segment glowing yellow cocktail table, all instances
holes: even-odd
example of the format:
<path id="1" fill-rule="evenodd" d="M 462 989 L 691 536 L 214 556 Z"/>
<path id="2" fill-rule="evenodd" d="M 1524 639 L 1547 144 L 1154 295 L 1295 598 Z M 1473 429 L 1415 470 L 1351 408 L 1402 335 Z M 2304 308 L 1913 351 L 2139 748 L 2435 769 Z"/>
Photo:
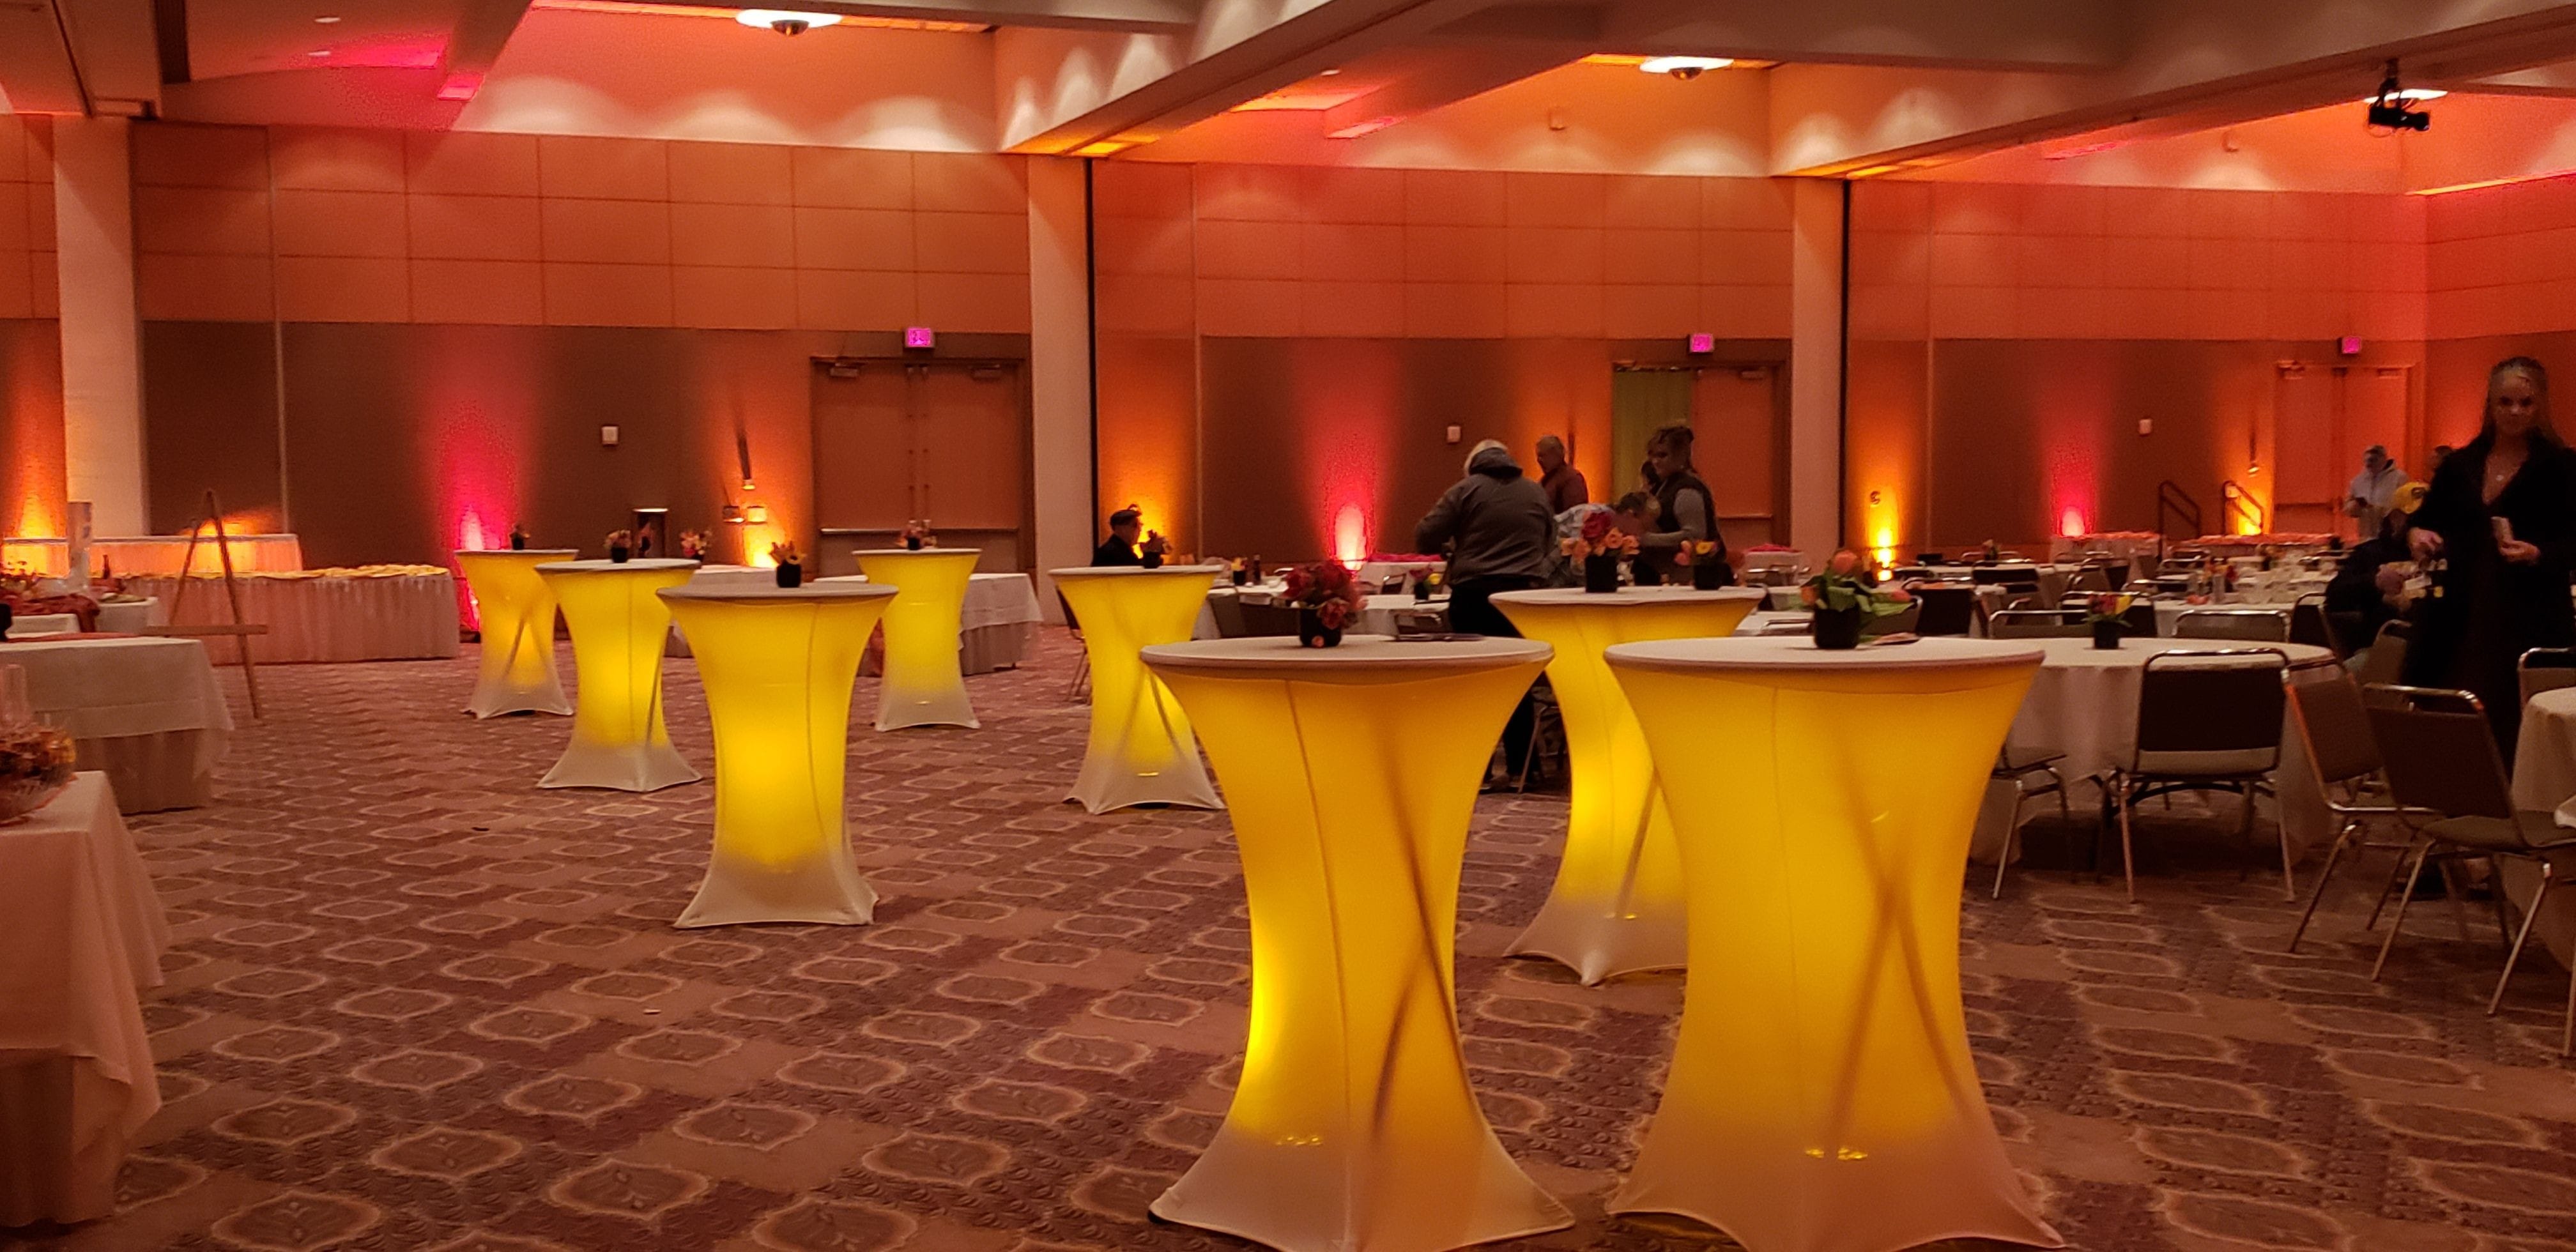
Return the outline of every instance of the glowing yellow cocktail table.
<path id="1" fill-rule="evenodd" d="M 522 711 L 571 715 L 573 706 L 562 693 L 554 651 L 555 595 L 536 571 L 536 565 L 568 560 L 579 556 L 574 549 L 530 549 L 522 550 L 457 550 L 454 555 L 476 605 L 481 640 L 478 682 L 466 710 L 480 719 Z"/>
<path id="2" fill-rule="evenodd" d="M 1214 809 L 1222 806 L 1202 764 L 1186 713 L 1140 661 L 1142 647 L 1189 641 L 1220 566 L 1140 567 L 1079 567 L 1048 571 L 1080 625 L 1090 666 L 1091 716 L 1086 755 L 1069 799 L 1081 802 L 1091 814 L 1144 804 L 1172 804 Z"/>
<path id="3" fill-rule="evenodd" d="M 868 638 L 897 592 L 864 583 L 789 588 L 695 584 L 658 591 L 691 648 L 702 679 L 714 741 L 715 833 L 708 875 L 675 925 L 689 927 L 763 922 L 868 923 L 876 894 L 858 873 L 850 852 L 844 808 L 847 732 L 852 691 Z"/>
<path id="4" fill-rule="evenodd" d="M 1143 661 L 1187 709 L 1225 791 L 1244 870 L 1252 948 L 1249 1039 L 1229 1114 L 1200 1160 L 1150 1207 L 1154 1215 L 1295 1251 L 1431 1252 L 1567 1227 L 1570 1215 L 1507 1158 L 1468 1084 L 1456 1020 L 1452 941 L 1464 844 L 1478 786 L 1502 724 L 1549 657 L 1545 644 L 1513 639 L 1405 642 L 1360 635 L 1333 649 L 1302 649 L 1294 638 L 1235 639 L 1145 647 Z"/>
<path id="5" fill-rule="evenodd" d="M 1555 589 L 1500 593 L 1492 601 L 1526 637 L 1547 642 L 1556 650 L 1547 672 L 1564 723 L 1571 773 L 1568 827 L 1557 877 L 1546 903 L 1509 952 L 1551 958 L 1575 970 L 1587 985 L 1618 974 L 1683 966 L 1687 958 L 1685 900 L 1668 811 L 1634 715 L 1602 656 L 1607 647 L 1622 643 L 1726 636 L 1768 596 L 1758 588 L 1651 587 L 1600 594 Z"/>
<path id="6" fill-rule="evenodd" d="M 661 663 L 671 618 L 656 591 L 688 582 L 698 569 L 697 562 L 677 559 L 640 559 L 622 563 L 593 560 L 539 564 L 536 568 L 557 599 L 572 638 L 577 684 L 571 743 L 540 783 L 544 787 L 594 787 L 644 792 L 698 780 L 701 776 L 670 746 L 663 713 Z"/>
<path id="7" fill-rule="evenodd" d="M 1958 971 L 1958 923 L 1967 848 L 1990 767 L 2044 654 L 2029 644 L 1948 639 L 1830 652 L 1805 639 L 1769 637 L 1623 644 L 1606 653 L 1644 731 L 1673 814 L 1689 901 L 1689 976 L 1675 1057 L 1635 1166 L 1608 1211 L 1680 1213 L 1717 1226 L 1753 1252 L 1890 1252 L 1942 1239 L 1976 1237 L 2060 1247 L 2013 1171 L 1991 1122 L 1966 1039 Z"/>
<path id="8" fill-rule="evenodd" d="M 856 555 L 861 571 L 871 583 L 895 588 L 898 594 L 882 619 L 885 639 L 877 729 L 883 731 L 923 725 L 979 726 L 964 687 L 960 656 L 963 600 L 979 557 L 978 549 L 924 549 L 861 550 Z"/>

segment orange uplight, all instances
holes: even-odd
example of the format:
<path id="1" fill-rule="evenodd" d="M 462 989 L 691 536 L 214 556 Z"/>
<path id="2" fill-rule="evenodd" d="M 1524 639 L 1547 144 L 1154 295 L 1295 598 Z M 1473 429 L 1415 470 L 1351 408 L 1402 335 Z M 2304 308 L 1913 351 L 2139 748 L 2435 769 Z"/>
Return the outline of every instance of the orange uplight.
<path id="1" fill-rule="evenodd" d="M 1366 515 L 1356 503 L 1343 505 L 1336 515 L 1334 526 L 1334 550 L 1336 558 L 1348 568 L 1356 570 L 1364 563 L 1368 547 Z"/>

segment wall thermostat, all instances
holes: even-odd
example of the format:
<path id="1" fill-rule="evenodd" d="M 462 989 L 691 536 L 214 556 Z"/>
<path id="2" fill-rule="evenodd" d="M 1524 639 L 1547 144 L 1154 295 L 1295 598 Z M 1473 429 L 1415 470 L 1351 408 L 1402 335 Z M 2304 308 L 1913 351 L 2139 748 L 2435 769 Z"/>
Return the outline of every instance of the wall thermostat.
<path id="1" fill-rule="evenodd" d="M 603 425 L 599 427 L 600 435 L 600 441 L 603 447 L 614 447 L 618 445 L 620 437 L 620 428 L 616 425 Z"/>

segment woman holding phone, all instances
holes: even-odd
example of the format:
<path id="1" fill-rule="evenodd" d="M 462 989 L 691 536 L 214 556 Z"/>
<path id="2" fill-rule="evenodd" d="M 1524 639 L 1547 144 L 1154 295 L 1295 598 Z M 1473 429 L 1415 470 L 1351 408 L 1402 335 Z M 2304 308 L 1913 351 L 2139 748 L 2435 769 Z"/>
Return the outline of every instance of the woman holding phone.
<path id="1" fill-rule="evenodd" d="M 2443 461 L 2415 518 L 2409 544 L 2417 561 L 2441 560 L 2445 566 L 2408 656 L 2407 682 L 2471 690 L 2483 700 L 2508 762 L 2512 760 L 2520 717 L 2517 660 L 2530 648 L 2576 646 L 2576 603 L 2570 603 L 2570 567 L 2576 559 L 2576 458 L 2550 424 L 2547 371 L 2531 358 L 2515 356 L 2490 371 L 2483 426 L 2477 438 Z"/>

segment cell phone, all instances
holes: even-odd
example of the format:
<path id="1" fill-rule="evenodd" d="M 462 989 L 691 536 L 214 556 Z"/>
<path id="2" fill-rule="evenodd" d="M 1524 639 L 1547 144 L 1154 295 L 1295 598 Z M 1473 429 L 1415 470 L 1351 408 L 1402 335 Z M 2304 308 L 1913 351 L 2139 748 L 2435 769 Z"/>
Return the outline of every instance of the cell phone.
<path id="1" fill-rule="evenodd" d="M 2509 518 L 2499 516 L 2491 519 L 2494 534 L 2499 546 L 2514 543 L 2514 537 L 2511 523 Z"/>

